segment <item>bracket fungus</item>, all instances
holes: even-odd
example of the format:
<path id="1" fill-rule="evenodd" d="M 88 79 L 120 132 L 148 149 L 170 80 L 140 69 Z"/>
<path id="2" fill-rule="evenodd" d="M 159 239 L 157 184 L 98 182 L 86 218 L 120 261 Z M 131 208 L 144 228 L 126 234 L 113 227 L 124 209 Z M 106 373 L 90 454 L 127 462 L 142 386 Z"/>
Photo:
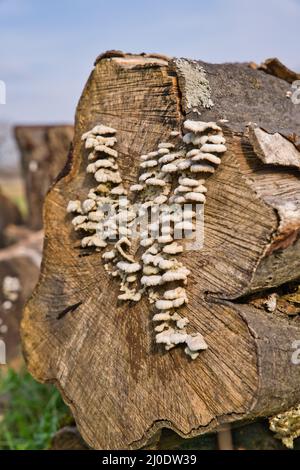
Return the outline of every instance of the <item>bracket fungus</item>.
<path id="1" fill-rule="evenodd" d="M 221 161 L 221 155 L 226 151 L 225 140 L 222 129 L 217 123 L 187 120 L 183 124 L 183 136 L 177 131 L 171 131 L 170 139 L 176 137 L 176 142 L 160 142 L 156 149 L 140 157 L 140 172 L 137 183 L 131 185 L 128 193 L 124 187 L 117 163 L 118 153 L 114 148 L 117 142 L 116 129 L 100 124 L 82 135 L 85 146 L 90 152 L 86 160 L 94 162 L 88 164 L 86 170 L 100 185 L 92 187 L 86 200 L 82 202 L 76 199 L 68 203 L 67 212 L 75 214 L 72 223 L 78 233 L 90 232 L 88 236 L 82 236 L 81 247 L 92 246 L 97 250 L 111 247 L 101 255 L 105 268 L 111 276 L 120 278 L 120 292 L 118 299 L 122 301 L 139 301 L 144 293 L 148 293 L 149 302 L 155 304 L 155 312 L 153 318 L 156 343 L 161 344 L 168 350 L 179 344 L 185 345 L 184 352 L 194 360 L 201 350 L 207 349 L 207 345 L 200 332 L 187 332 L 189 320 L 179 314 L 179 310 L 188 304 L 188 296 L 185 288 L 190 272 L 176 257 L 185 250 L 184 238 L 186 232 L 192 233 L 196 228 L 197 204 L 204 204 L 206 200 L 206 192 L 205 181 L 208 175 L 213 173 Z M 140 215 L 155 217 L 139 235 L 139 249 L 133 254 L 132 236 L 134 226 Z M 139 212 L 126 197 L 135 194 L 135 202 L 140 204 Z M 112 213 L 105 214 L 104 204 L 113 208 Z M 173 286 L 164 290 L 165 284 Z M 185 204 L 190 204 L 186 211 Z"/>

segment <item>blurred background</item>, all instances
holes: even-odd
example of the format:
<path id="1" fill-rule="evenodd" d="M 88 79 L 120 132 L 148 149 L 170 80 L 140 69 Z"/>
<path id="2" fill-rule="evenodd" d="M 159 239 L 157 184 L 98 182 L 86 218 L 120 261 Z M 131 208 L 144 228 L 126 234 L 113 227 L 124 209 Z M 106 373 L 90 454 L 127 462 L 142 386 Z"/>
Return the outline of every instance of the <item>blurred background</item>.
<path id="1" fill-rule="evenodd" d="M 0 79 L 6 83 L 6 105 L 0 105 L 0 167 L 10 169 L 18 165 L 18 149 L 13 140 L 12 126 L 19 124 L 73 124 L 75 108 L 96 56 L 107 49 L 119 49 L 130 52 L 158 52 L 167 55 L 189 57 L 210 62 L 238 62 L 253 61 L 259 64 L 268 57 L 276 56 L 291 69 L 300 70 L 300 60 L 297 46 L 299 42 L 300 0 L 266 0 L 262 1 L 214 0 L 208 2 L 201 0 L 187 0 L 183 3 L 178 0 L 145 0 L 113 1 L 91 0 L 87 3 L 83 0 L 54 0 L 50 3 L 36 0 L 0 0 L 0 42 L 1 46 Z"/>
<path id="2" fill-rule="evenodd" d="M 23 306 L 38 280 L 43 238 L 42 223 L 42 204 L 46 192 L 64 166 L 73 134 L 74 114 L 80 95 L 98 54 L 109 49 L 119 49 L 129 52 L 155 52 L 171 56 L 186 57 L 211 62 L 254 62 L 259 64 L 269 57 L 277 57 L 292 70 L 300 71 L 299 41 L 300 37 L 300 0 L 267 0 L 261 1 L 213 0 L 209 2 L 202 0 L 154 0 L 148 1 L 56 0 L 41 2 L 37 0 L 0 0 L 0 80 L 6 87 L 6 103 L 0 105 L 0 339 L 6 343 L 6 364 L 0 365 L 0 448 L 21 449 L 59 447 L 85 448 L 70 415 L 56 391 L 46 386 L 37 384 L 24 369 L 19 336 L 19 323 Z M 272 436 L 264 421 L 233 432 L 233 447 L 238 448 L 282 448 L 281 443 Z M 217 448 L 216 435 L 194 440 L 190 448 Z M 67 429 L 64 435 L 59 429 Z"/>

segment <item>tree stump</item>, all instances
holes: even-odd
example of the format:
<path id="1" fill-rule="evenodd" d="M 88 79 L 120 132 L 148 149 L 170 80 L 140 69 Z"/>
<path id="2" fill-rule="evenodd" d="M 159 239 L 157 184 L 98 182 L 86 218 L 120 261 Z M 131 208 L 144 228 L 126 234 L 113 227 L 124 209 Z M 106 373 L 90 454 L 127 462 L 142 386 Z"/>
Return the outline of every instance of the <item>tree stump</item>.
<path id="1" fill-rule="evenodd" d="M 68 125 L 59 125 L 55 126 L 17 126 L 15 129 L 15 136 L 20 150 L 23 176 L 25 183 L 26 194 L 28 207 L 28 226 L 33 230 L 38 230 L 42 228 L 42 214 L 44 198 L 48 190 L 55 179 L 65 166 L 69 149 L 73 136 L 73 127 Z"/>
<path id="2" fill-rule="evenodd" d="M 300 276 L 300 204 L 299 155 L 294 145 L 300 134 L 300 109 L 287 96 L 289 83 L 246 64 L 215 65 L 184 59 L 172 59 L 155 55 L 132 55 L 114 51 L 100 55 L 85 87 L 77 109 L 73 150 L 68 172 L 52 188 L 46 199 L 44 218 L 46 234 L 41 279 L 25 310 L 22 331 L 28 368 L 37 380 L 55 383 L 73 412 L 79 430 L 89 447 L 100 449 L 131 449 L 143 447 L 163 428 L 170 428 L 185 439 L 213 431 L 223 424 L 274 414 L 299 402 L 300 367 L 293 364 L 294 341 L 300 339 L 299 317 L 279 312 L 274 301 L 284 284 L 289 291 L 289 283 Z M 208 347 L 193 361 L 179 346 L 166 352 L 155 340 L 152 318 L 153 306 L 144 295 L 140 301 L 128 303 L 118 300 L 119 284 L 105 269 L 101 250 L 81 246 L 81 234 L 75 231 L 66 208 L 70 200 L 85 200 L 93 184 L 93 176 L 86 173 L 87 155 L 81 136 L 99 123 L 116 129 L 118 162 L 123 183 L 126 190 L 138 182 L 140 156 L 156 150 L 160 143 L 170 142 L 170 135 L 179 140 L 187 120 L 190 126 L 205 128 L 207 122 L 225 136 L 227 149 L 217 170 L 206 180 L 205 235 L 203 249 L 185 250 L 177 257 L 190 272 L 186 287 L 189 303 L 180 308 L 193 330 L 202 334 Z M 285 155 L 292 149 L 292 155 L 286 162 Z M 133 254 L 140 259 L 138 247 Z"/>

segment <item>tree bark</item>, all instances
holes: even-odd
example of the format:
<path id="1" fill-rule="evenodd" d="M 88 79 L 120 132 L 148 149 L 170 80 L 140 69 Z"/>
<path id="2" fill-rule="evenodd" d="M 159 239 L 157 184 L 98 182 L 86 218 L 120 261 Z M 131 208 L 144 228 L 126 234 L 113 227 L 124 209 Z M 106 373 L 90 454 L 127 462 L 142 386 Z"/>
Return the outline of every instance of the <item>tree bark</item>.
<path id="1" fill-rule="evenodd" d="M 15 129 L 15 135 L 21 154 L 21 159 L 23 176 L 25 183 L 26 194 L 28 207 L 28 226 L 33 230 L 38 230 L 42 228 L 42 214 L 44 198 L 49 188 L 65 165 L 71 141 L 73 137 L 73 126 L 62 125 L 60 126 L 17 126 Z"/>
<path id="2" fill-rule="evenodd" d="M 212 65 L 199 62 L 144 55 L 135 56 L 118 52 L 102 55 L 97 61 L 77 107 L 74 142 L 69 172 L 60 179 L 47 196 L 44 215 L 46 237 L 41 278 L 33 296 L 25 310 L 22 329 L 26 358 L 31 373 L 39 380 L 55 382 L 73 413 L 79 430 L 89 447 L 104 449 L 142 448 L 161 428 L 168 428 L 187 438 L 210 432 L 222 424 L 274 414 L 299 402 L 300 367 L 292 364 L 293 342 L 300 338 L 299 319 L 277 311 L 267 312 L 263 302 L 252 303 L 252 296 L 278 291 L 279 286 L 298 279 L 300 275 L 300 182 L 298 166 L 286 166 L 280 162 L 270 164 L 255 152 L 248 125 L 250 121 L 269 134 L 279 133 L 289 144 L 300 136 L 300 109 L 286 96 L 289 83 L 243 64 Z M 129 306 L 117 301 L 118 283 L 106 273 L 97 250 L 80 248 L 80 238 L 73 228 L 65 211 L 69 200 L 84 200 L 91 186 L 90 176 L 86 174 L 86 159 L 81 136 L 95 125 L 101 123 L 116 129 L 120 171 L 126 188 L 137 182 L 141 154 L 152 152 L 160 142 L 167 142 L 171 131 L 181 132 L 183 123 L 187 119 L 218 122 L 226 138 L 227 149 L 217 170 L 206 182 L 208 191 L 205 207 L 205 240 L 202 250 L 182 252 L 179 259 L 191 272 L 187 286 L 189 302 L 183 309 L 192 327 L 204 334 L 208 348 L 193 362 L 178 347 L 164 353 L 155 343 L 151 322 L 151 307 L 146 299 Z M 203 89 L 203 68 L 211 90 Z"/>

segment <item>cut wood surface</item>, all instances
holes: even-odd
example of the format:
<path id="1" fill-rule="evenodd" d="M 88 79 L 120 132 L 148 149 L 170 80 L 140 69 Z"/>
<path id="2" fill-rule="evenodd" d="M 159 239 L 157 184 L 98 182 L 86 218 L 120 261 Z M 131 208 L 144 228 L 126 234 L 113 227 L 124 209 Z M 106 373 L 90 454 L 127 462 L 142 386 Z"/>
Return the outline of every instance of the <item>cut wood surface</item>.
<path id="1" fill-rule="evenodd" d="M 25 183 L 26 194 L 28 207 L 28 224 L 31 229 L 38 230 L 42 228 L 42 212 L 44 199 L 48 190 L 55 179 L 65 166 L 69 149 L 73 136 L 73 127 L 68 125 L 59 125 L 55 126 L 17 126 L 15 129 L 15 135 L 20 150 L 23 176 Z"/>
<path id="2" fill-rule="evenodd" d="M 100 56 L 83 92 L 77 108 L 73 149 L 69 172 L 58 181 L 47 196 L 44 213 L 45 242 L 41 277 L 33 296 L 25 309 L 22 330 L 26 358 L 30 372 L 39 380 L 55 383 L 73 412 L 79 430 L 89 447 L 100 449 L 129 449 L 143 447 L 163 428 L 169 428 L 185 438 L 209 432 L 226 423 L 274 414 L 299 402 L 300 367 L 292 364 L 293 342 L 300 338 L 299 317 L 290 317 L 276 311 L 268 312 L 264 307 L 249 302 L 252 294 L 263 291 L 277 292 L 278 286 L 300 278 L 300 184 L 298 167 L 269 164 L 257 154 L 249 137 L 249 122 L 271 135 L 278 133 L 289 143 L 300 134 L 300 109 L 285 97 L 290 85 L 283 80 L 242 64 L 213 65 L 200 62 L 145 55 L 136 56 L 117 52 Z M 80 237 L 73 229 L 66 207 L 70 200 L 84 200 L 91 186 L 92 176 L 86 174 L 86 153 L 80 136 L 97 124 L 104 124 L 117 130 L 118 161 L 125 188 L 137 182 L 141 155 L 155 150 L 159 142 L 167 142 L 171 131 L 181 131 L 185 119 L 218 122 L 226 138 L 227 149 L 217 170 L 207 181 L 207 201 L 205 207 L 205 238 L 203 249 L 183 252 L 180 259 L 191 272 L 187 286 L 189 302 L 183 309 L 193 328 L 203 334 L 208 347 L 192 362 L 179 347 L 165 353 L 155 342 L 151 321 L 151 307 L 146 299 L 130 305 L 117 301 L 119 284 L 107 274 L 97 251 L 80 248 Z M 204 69 L 211 91 L 204 89 L 199 67 Z"/>

